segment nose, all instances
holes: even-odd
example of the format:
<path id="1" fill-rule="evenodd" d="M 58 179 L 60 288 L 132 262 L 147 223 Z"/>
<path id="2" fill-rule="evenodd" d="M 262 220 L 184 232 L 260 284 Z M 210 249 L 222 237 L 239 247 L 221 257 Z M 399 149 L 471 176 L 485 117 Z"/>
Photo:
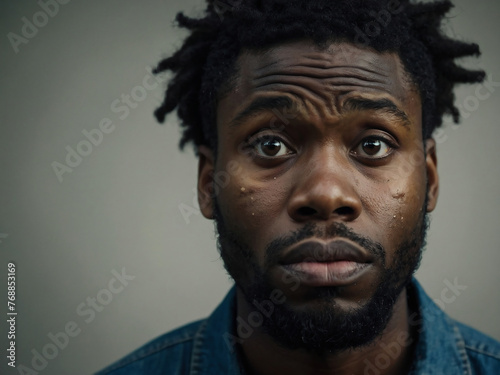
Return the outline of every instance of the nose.
<path id="1" fill-rule="evenodd" d="M 296 181 L 288 205 L 288 214 L 294 221 L 299 222 L 314 220 L 335 220 L 347 222 L 354 221 L 362 212 L 362 203 L 354 182 L 354 176 L 355 168 L 350 161 L 343 157 L 336 154 L 340 152 L 323 152 L 323 155 L 307 160 L 298 171 Z"/>

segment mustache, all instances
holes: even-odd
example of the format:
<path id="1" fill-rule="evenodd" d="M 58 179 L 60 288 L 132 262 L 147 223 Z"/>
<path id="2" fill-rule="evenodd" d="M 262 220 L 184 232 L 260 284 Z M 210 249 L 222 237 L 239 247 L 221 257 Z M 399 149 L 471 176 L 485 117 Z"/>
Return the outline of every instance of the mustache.
<path id="1" fill-rule="evenodd" d="M 381 244 L 355 232 L 343 223 L 339 222 L 334 222 L 325 227 L 321 227 L 315 223 L 309 223 L 288 235 L 280 237 L 274 240 L 267 245 L 265 250 L 266 258 L 266 267 L 270 267 L 278 264 L 284 251 L 294 245 L 304 240 L 312 238 L 318 238 L 326 240 L 332 240 L 336 238 L 345 238 L 355 243 L 364 249 L 376 259 L 385 267 L 385 258 L 386 252 L 384 248 Z"/>

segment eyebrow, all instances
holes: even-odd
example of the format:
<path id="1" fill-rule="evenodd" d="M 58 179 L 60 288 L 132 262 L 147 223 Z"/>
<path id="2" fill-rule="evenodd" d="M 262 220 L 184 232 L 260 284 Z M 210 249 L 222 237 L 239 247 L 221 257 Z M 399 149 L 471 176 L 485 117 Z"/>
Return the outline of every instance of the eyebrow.
<path id="1" fill-rule="evenodd" d="M 387 98 L 379 99 L 355 98 L 349 98 L 344 102 L 343 108 L 348 111 L 361 111 L 372 110 L 385 112 L 394 116 L 400 120 L 404 126 L 410 126 L 411 121 L 405 111 L 399 108 L 394 102 Z"/>
<path id="2" fill-rule="evenodd" d="M 261 97 L 257 98 L 253 101 L 230 122 L 230 127 L 235 127 L 240 125 L 252 118 L 263 112 L 270 111 L 274 112 L 285 109 L 290 109 L 294 107 L 294 103 L 292 99 L 287 96 L 272 96 L 268 97 Z M 343 105 L 343 109 L 349 111 L 370 111 L 368 110 L 382 111 L 392 115 L 399 119 L 404 126 L 410 126 L 411 122 L 406 112 L 398 107 L 394 102 L 387 98 L 379 99 L 372 99 L 355 97 L 353 98 L 348 98 Z"/>
<path id="3" fill-rule="evenodd" d="M 257 98 L 253 101 L 230 122 L 231 127 L 240 125 L 244 123 L 251 118 L 263 112 L 268 111 L 277 111 L 285 109 L 290 109 L 294 107 L 292 99 L 286 96 L 271 96 L 269 97 L 261 97 Z"/>

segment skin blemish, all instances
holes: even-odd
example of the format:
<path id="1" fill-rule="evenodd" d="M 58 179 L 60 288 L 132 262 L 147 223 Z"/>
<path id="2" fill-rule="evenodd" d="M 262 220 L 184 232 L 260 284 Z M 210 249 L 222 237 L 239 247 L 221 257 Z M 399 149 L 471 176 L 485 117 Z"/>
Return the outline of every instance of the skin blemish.
<path id="1" fill-rule="evenodd" d="M 397 190 L 395 194 L 392 195 L 392 197 L 399 200 L 403 200 L 406 194 L 404 194 L 406 193 L 398 190 Z"/>
<path id="2" fill-rule="evenodd" d="M 242 191 L 240 192 L 245 192 L 246 189 L 243 187 L 242 186 L 240 190 Z"/>
<path id="3" fill-rule="evenodd" d="M 389 228 L 394 228 L 395 224 L 397 225 L 397 215 L 393 215 L 392 218 L 392 219 L 388 224 Z"/>

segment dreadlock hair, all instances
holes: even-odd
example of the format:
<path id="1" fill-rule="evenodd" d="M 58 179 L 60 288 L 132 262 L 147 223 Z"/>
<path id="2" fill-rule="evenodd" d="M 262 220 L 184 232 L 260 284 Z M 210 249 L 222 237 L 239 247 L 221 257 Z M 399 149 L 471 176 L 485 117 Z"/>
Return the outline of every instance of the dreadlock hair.
<path id="1" fill-rule="evenodd" d="M 478 45 L 451 39 L 441 31 L 441 23 L 447 13 L 453 6 L 449 0 L 429 3 L 413 3 L 409 0 L 229 0 L 208 0 L 204 18 L 190 18 L 179 12 L 176 17 L 179 26 L 188 29 L 190 33 L 179 50 L 159 63 L 153 73 L 170 71 L 174 73 L 167 88 L 163 103 L 154 113 L 158 121 L 164 122 L 166 115 L 176 109 L 183 131 L 179 146 L 182 150 L 187 143 L 192 142 L 197 150 L 199 145 L 207 145 L 216 152 L 217 144 L 216 113 L 217 100 L 228 91 L 231 80 L 237 73 L 236 60 L 242 49 L 261 50 L 273 44 L 292 40 L 309 39 L 320 46 L 329 41 L 344 41 L 374 49 L 379 52 L 397 52 L 411 81 L 418 88 L 422 102 L 423 139 L 430 138 L 435 128 L 441 125 L 444 114 L 451 115 L 456 124 L 461 116 L 454 103 L 455 96 L 453 90 L 456 84 L 482 82 L 485 76 L 483 70 L 469 70 L 457 65 L 454 60 L 458 58 L 480 54 Z M 370 32 L 368 27 L 383 14 L 387 15 L 384 24 Z M 361 37 L 364 29 L 368 35 Z"/>

